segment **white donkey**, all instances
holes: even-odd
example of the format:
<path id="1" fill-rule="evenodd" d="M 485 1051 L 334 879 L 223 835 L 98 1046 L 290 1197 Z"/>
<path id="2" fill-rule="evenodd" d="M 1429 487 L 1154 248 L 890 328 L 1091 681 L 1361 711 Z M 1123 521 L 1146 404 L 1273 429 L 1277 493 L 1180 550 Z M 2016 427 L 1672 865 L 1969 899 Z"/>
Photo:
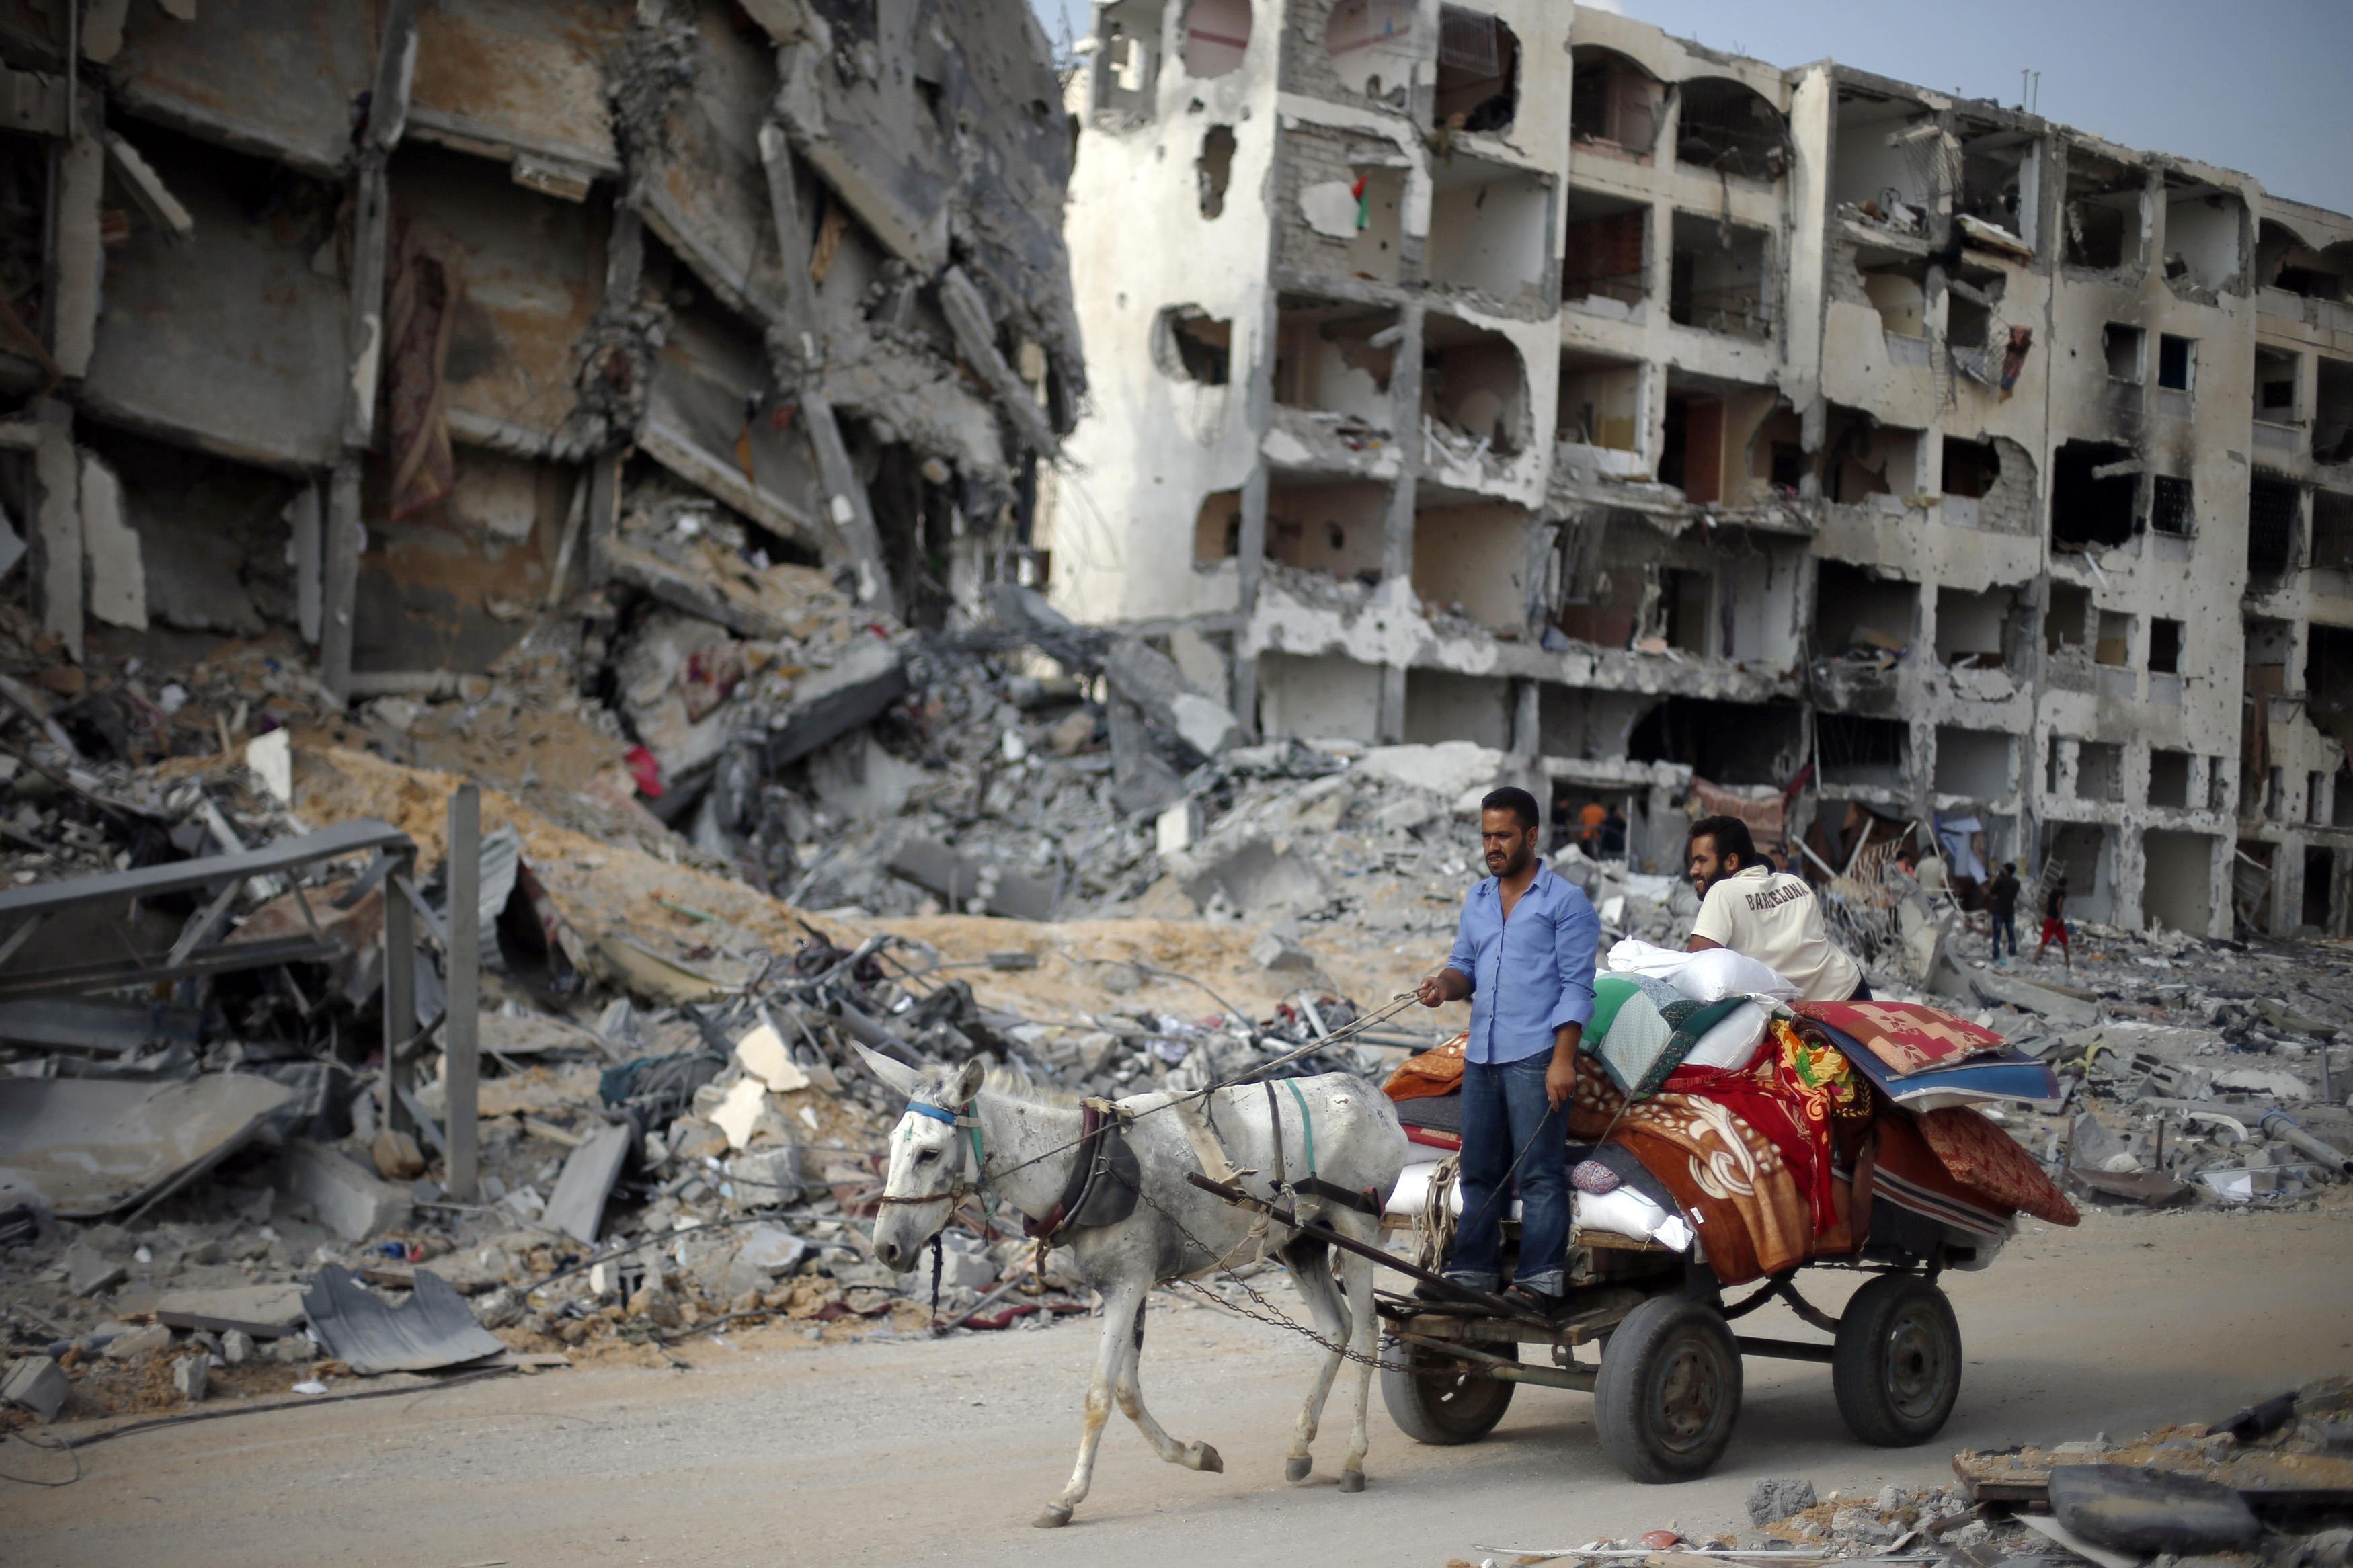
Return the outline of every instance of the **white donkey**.
<path id="1" fill-rule="evenodd" d="M 1155 1284 L 1209 1274 L 1275 1252 L 1289 1268 L 1321 1336 L 1360 1355 L 1352 1433 L 1340 1479 L 1343 1491 L 1362 1490 L 1375 1331 L 1372 1262 L 1253 1215 L 1189 1184 L 1185 1175 L 1203 1167 L 1181 1109 L 1152 1113 L 1176 1097 L 1155 1092 L 1117 1101 L 1126 1152 L 1100 1161 L 1091 1181 L 1087 1163 L 1111 1150 L 1083 1131 L 1094 1117 L 1080 1104 L 987 1071 L 981 1060 L 918 1071 L 860 1047 L 871 1070 L 911 1102 L 893 1132 L 874 1250 L 885 1265 L 909 1270 L 948 1221 L 955 1200 L 985 1189 L 1034 1223 L 1060 1229 L 1055 1240 L 1071 1247 L 1078 1277 L 1102 1294 L 1103 1335 L 1086 1398 L 1078 1458 L 1068 1485 L 1032 1521 L 1042 1528 L 1066 1524 L 1087 1492 L 1102 1431 L 1114 1399 L 1164 1459 L 1196 1470 L 1222 1471 L 1215 1447 L 1174 1440 L 1144 1406 L 1138 1373 L 1146 1294 Z M 1297 1215 L 1367 1243 L 1378 1238 L 1378 1215 L 1399 1174 L 1408 1147 L 1392 1104 L 1380 1091 L 1348 1075 L 1294 1079 L 1220 1089 L 1207 1096 L 1208 1121 L 1248 1190 L 1263 1198 L 1275 1180 L 1293 1186 Z M 1311 1472 L 1310 1447 L 1343 1356 L 1325 1351 L 1297 1420 L 1286 1473 L 1295 1482 Z M 1370 1214 L 1342 1199 L 1367 1194 Z"/>

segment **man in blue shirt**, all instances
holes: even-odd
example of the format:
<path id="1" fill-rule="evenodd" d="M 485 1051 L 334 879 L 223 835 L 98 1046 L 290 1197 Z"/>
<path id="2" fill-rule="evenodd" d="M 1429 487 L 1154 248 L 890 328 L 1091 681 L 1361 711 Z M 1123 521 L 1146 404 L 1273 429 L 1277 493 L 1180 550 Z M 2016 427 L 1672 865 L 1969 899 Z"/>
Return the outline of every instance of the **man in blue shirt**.
<path id="1" fill-rule="evenodd" d="M 1512 1291 L 1547 1310 L 1561 1299 L 1570 1219 L 1566 1165 L 1566 1109 L 1574 1091 L 1579 1041 L 1593 1009 L 1599 920 L 1584 892 L 1552 872 L 1536 858 L 1538 811 L 1528 791 L 1497 788 L 1482 801 L 1481 839 L 1490 876 L 1470 890 L 1446 969 L 1419 985 L 1419 999 L 1431 1008 L 1469 996 L 1473 1004 L 1461 1089 L 1460 1175 L 1462 1213 L 1446 1277 L 1493 1292 L 1499 1278 L 1500 1224 L 1514 1174 L 1523 1207 L 1520 1252 Z"/>

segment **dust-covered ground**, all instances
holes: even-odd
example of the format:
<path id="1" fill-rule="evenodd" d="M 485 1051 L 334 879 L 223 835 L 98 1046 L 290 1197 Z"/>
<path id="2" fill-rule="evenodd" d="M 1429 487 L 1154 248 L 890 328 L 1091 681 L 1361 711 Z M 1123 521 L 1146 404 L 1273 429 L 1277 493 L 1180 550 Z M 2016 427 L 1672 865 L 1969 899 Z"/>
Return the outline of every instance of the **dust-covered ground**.
<path id="1" fill-rule="evenodd" d="M 1118 1416 L 1107 1433 L 1092 1494 L 1067 1531 L 1039 1531 L 1027 1521 L 1068 1473 L 1094 1326 L 818 1347 L 781 1330 L 681 1348 L 688 1370 L 587 1367 L 364 1403 L 289 1409 L 136 1434 L 80 1450 L 81 1480 L 57 1489 L 0 1485 L 8 1563 L 92 1568 L 107 1564 L 682 1564 L 1094 1563 L 1440 1564 L 1478 1546 L 1548 1547 L 1673 1524 L 1698 1531 L 1736 1525 L 1754 1478 L 1801 1474 L 1827 1490 L 1946 1481 L 1954 1448 L 2129 1433 L 2172 1419 L 2215 1419 L 2251 1400 L 2353 1365 L 2353 1205 L 2342 1193 L 2300 1213 L 2091 1214 L 2072 1232 L 2031 1224 L 1989 1271 L 1948 1276 L 1968 1352 L 1961 1403 L 1943 1435 L 1915 1450 L 1863 1448 L 1839 1424 L 1824 1367 L 1752 1360 L 1739 1435 L 1713 1476 L 1674 1488 L 1627 1481 L 1599 1451 L 1584 1395 L 1526 1388 L 1494 1435 L 1462 1448 L 1417 1447 L 1375 1406 L 1370 1490 L 1344 1497 L 1333 1481 L 1345 1434 L 1339 1394 L 1318 1444 L 1319 1472 L 1302 1487 L 1283 1483 L 1282 1456 L 1311 1363 L 1303 1346 L 1276 1330 L 1155 1296 L 1144 1368 L 1147 1400 L 1176 1436 L 1214 1441 L 1227 1460 L 1222 1476 L 1164 1466 Z M 70 1466 L 12 1441 L 0 1448 L 11 1474 L 61 1479 Z M 1809 1337 L 1776 1306 L 1742 1325 L 1760 1334 Z M 1826 1271 L 1818 1296 L 1835 1304 L 1846 1281 Z"/>

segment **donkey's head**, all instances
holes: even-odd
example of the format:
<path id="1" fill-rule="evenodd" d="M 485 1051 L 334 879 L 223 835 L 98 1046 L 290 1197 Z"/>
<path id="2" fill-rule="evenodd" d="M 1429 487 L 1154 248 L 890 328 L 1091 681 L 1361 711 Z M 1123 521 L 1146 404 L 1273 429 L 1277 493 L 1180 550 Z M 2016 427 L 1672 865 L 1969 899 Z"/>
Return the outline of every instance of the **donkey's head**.
<path id="1" fill-rule="evenodd" d="M 871 1070 L 888 1086 L 909 1097 L 909 1106 L 890 1136 L 889 1164 L 873 1237 L 877 1259 L 893 1269 L 910 1269 L 923 1248 L 948 1223 L 955 1196 L 978 1185 L 981 1177 L 969 1118 L 985 1077 L 985 1062 L 976 1058 L 959 1068 L 913 1068 L 860 1046 L 856 1047 Z"/>

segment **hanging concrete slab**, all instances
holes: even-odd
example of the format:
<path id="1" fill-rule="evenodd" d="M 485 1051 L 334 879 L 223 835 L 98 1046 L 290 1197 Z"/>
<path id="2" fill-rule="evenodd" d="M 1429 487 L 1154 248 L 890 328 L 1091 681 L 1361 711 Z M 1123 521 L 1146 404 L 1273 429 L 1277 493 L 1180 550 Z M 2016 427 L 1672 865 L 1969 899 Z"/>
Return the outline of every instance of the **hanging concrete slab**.
<path id="1" fill-rule="evenodd" d="M 697 6 L 691 90 L 670 98 L 663 124 L 644 139 L 649 152 L 644 213 L 647 223 L 723 302 L 763 325 L 781 321 L 786 299 L 781 258 L 769 209 L 765 170 L 756 143 L 759 123 L 776 86 L 773 50 L 735 32 L 728 6 Z"/>
<path id="2" fill-rule="evenodd" d="M 27 1201 L 66 1218 L 95 1218 L 144 1202 L 198 1174 L 243 1145 L 268 1117 L 294 1098 L 287 1087 L 250 1075 L 222 1073 L 171 1083 L 90 1079 L 0 1079 L 0 1208 Z"/>
<path id="3" fill-rule="evenodd" d="M 156 136 L 144 148 L 154 171 L 176 193 L 195 220 L 194 233 L 177 244 L 153 228 L 140 228 L 105 257 L 105 324 L 90 363 L 82 399 L 87 409 L 110 421 L 267 468 L 330 467 L 341 453 L 342 410 L 347 386 L 346 300 L 342 279 L 311 265 L 321 246 L 332 246 L 340 189 L 290 178 L 275 210 L 256 217 L 243 203 L 230 176 L 246 173 L 185 142 Z"/>
<path id="4" fill-rule="evenodd" d="M 407 133 L 482 157 L 509 162 L 522 154 L 554 159 L 611 179 L 621 173 L 607 103 L 602 63 L 619 43 L 628 25 L 628 9 L 591 0 L 468 0 L 423 5 L 417 19 L 418 47 Z"/>
<path id="5" fill-rule="evenodd" d="M 136 5 L 126 20 L 122 47 L 114 63 L 115 100 L 133 112 L 225 145 L 273 156 L 319 174 L 339 174 L 351 157 L 353 100 L 372 88 L 376 41 L 373 22 L 376 7 L 361 0 L 240 0 L 235 5 L 205 5 L 188 20 L 176 19 L 156 5 Z"/>

